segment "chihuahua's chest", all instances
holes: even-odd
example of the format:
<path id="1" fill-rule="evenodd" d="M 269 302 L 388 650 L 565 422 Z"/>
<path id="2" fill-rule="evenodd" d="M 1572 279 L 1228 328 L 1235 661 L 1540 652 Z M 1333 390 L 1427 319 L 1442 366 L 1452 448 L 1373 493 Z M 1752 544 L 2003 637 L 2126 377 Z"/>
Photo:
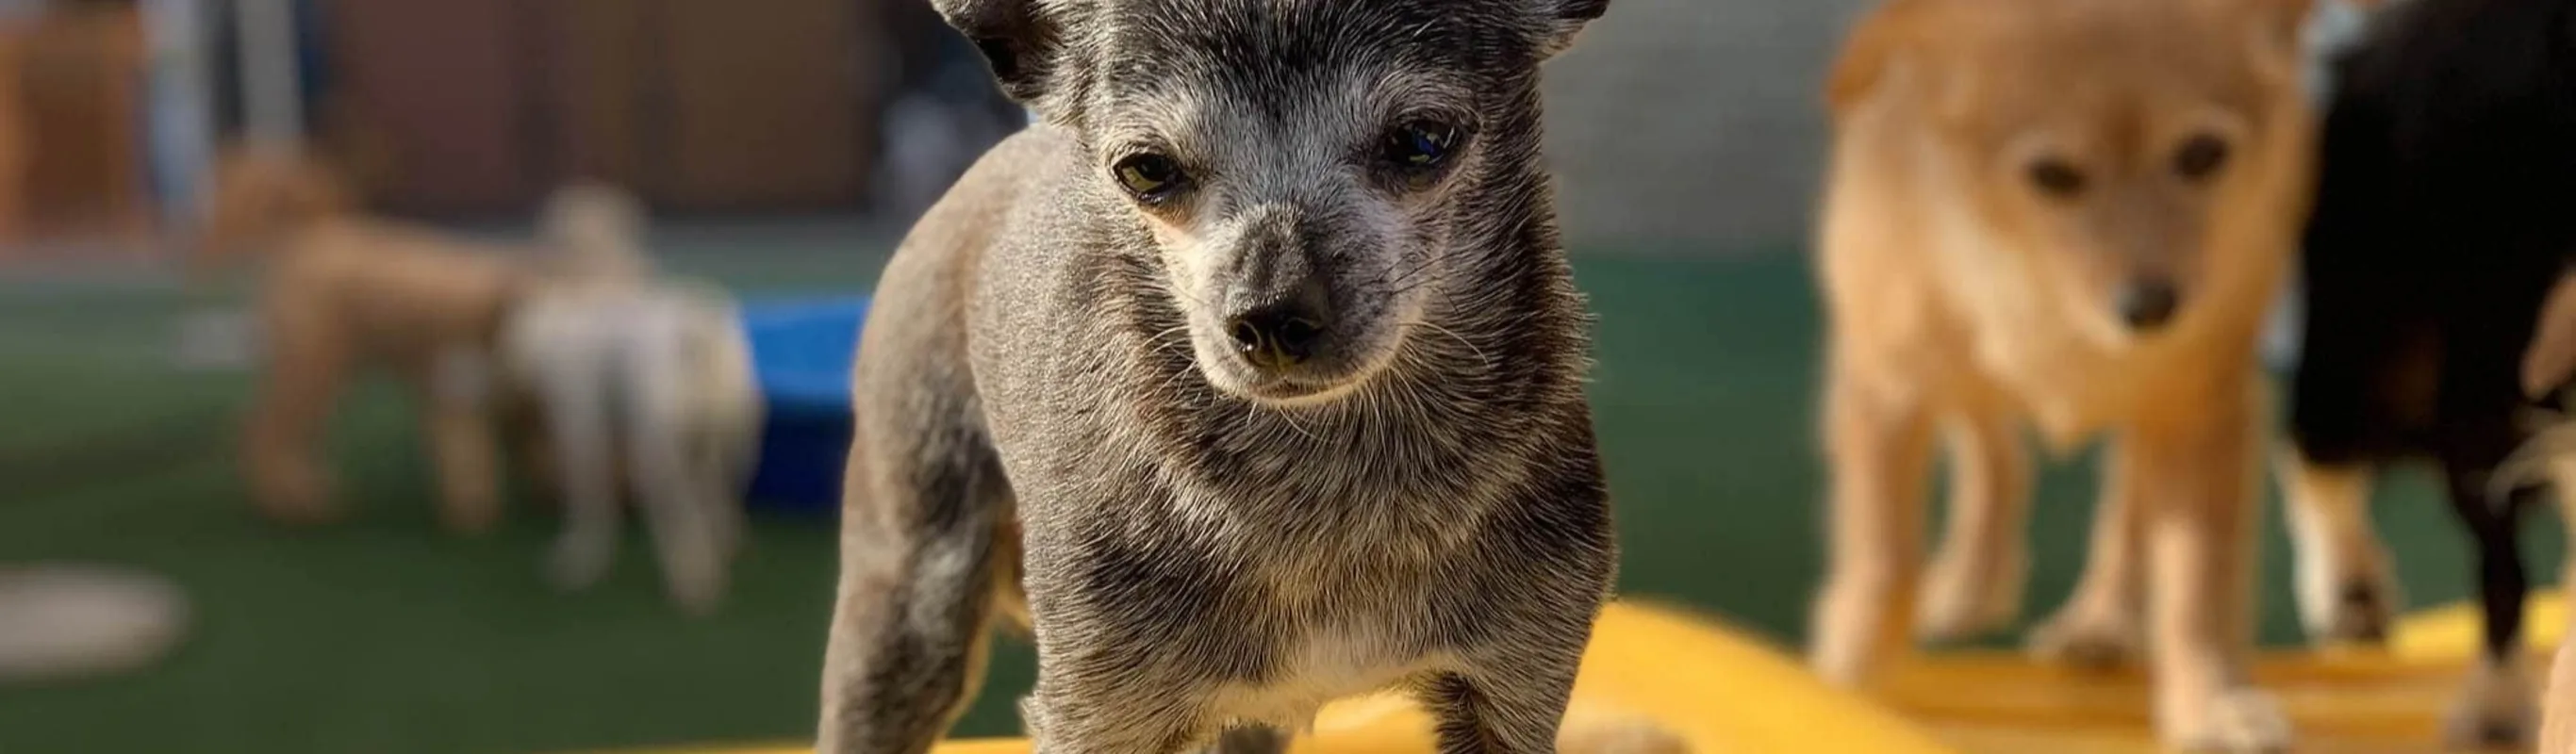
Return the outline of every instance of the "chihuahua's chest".
<path id="1" fill-rule="evenodd" d="M 1375 615 L 1352 616 L 1323 625 L 1308 626 L 1292 632 L 1275 649 L 1271 674 L 1259 682 L 1231 682 L 1219 690 L 1211 710 L 1219 719 L 1209 721 L 1222 725 L 1257 723 L 1284 731 L 1308 730 L 1322 707 L 1336 700 L 1390 689 L 1418 676 L 1440 670 L 1451 662 L 1444 654 L 1420 649 L 1419 637 L 1410 636 L 1393 614 L 1368 610 Z"/>
<path id="2" fill-rule="evenodd" d="M 1445 589 L 1433 574 L 1474 565 L 1436 556 L 1428 561 L 1393 553 L 1393 549 L 1422 549 L 1419 544 L 1403 548 L 1378 547 L 1376 557 L 1346 549 L 1329 559 L 1277 551 L 1235 585 L 1237 600 L 1263 605 L 1257 634 L 1265 660 L 1262 672 L 1224 680 L 1215 691 L 1215 724 L 1259 723 L 1290 732 L 1307 728 L 1320 708 L 1334 700 L 1381 691 L 1427 674 L 1454 668 L 1457 637 L 1447 634 L 1439 617 L 1462 612 L 1455 585 Z M 1291 547 L 1300 551 L 1330 548 Z"/>

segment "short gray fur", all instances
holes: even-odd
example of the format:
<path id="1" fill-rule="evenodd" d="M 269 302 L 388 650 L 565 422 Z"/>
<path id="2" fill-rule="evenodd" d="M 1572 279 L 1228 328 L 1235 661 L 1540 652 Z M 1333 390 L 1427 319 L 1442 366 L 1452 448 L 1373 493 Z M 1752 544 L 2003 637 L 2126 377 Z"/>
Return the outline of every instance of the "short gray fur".
<path id="1" fill-rule="evenodd" d="M 1003 87 L 1044 119 L 990 152 L 919 224 L 886 268 L 854 370 L 856 431 L 845 504 L 841 585 L 823 682 L 822 752 L 925 752 L 976 689 L 987 631 L 1024 586 L 1039 655 L 1038 688 L 1022 707 L 1040 753 L 1271 750 L 1327 697 L 1388 685 L 1411 690 L 1434 711 L 1444 752 L 1552 752 L 1579 658 L 1614 578 L 1616 546 L 1584 385 L 1591 321 L 1570 277 L 1540 156 L 1539 65 L 1606 9 L 1607 0 L 938 0 L 939 10 L 987 54 Z M 1290 368 L 1258 367 L 1229 342 L 1229 322 L 1307 290 L 1326 345 Z M 1399 169 L 1378 158 L 1394 129 L 1434 120 L 1463 130 L 1437 168 Z M 1130 198 L 1114 166 L 1151 151 L 1187 166 L 1187 193 L 1157 202 Z"/>

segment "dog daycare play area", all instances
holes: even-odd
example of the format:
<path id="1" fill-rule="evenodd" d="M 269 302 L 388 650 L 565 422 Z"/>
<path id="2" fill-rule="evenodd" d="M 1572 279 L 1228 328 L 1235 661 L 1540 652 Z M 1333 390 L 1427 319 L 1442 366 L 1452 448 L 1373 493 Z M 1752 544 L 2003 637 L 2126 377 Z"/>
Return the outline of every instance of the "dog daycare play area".
<path id="1" fill-rule="evenodd" d="M 844 559 L 884 558 L 885 536 L 844 536 L 841 491 L 853 422 L 850 364 L 899 238 L 969 163 L 1027 116 L 993 90 L 984 61 L 921 0 L 779 0 L 756 11 L 720 3 L 478 0 L 28 2 L 0 8 L 0 752 L 780 754 L 813 750 Z M 1858 688 L 1810 669 L 1815 610 L 1833 553 L 1824 422 L 1829 296 L 1818 284 L 1816 229 L 1833 135 L 1823 86 L 1845 34 L 1877 1 L 1618 0 L 1547 72 L 1547 155 L 1574 280 L 1594 316 L 1587 395 L 1619 544 L 1615 597 L 1594 627 L 1557 743 L 1565 753 L 2159 753 L 2152 660 L 2026 653 L 2025 639 L 2071 598 L 2093 552 L 2104 443 L 2052 453 L 2036 432 L 2014 430 L 2035 464 L 2026 529 L 2027 585 L 2003 627 L 1897 656 Z M 2458 750 L 2459 724 L 2464 684 L 2481 682 L 2481 560 L 2432 463 L 2394 463 L 2366 499 L 2402 601 L 2366 640 L 2313 642 L 2301 619 L 2292 513 L 2266 446 L 2250 623 L 2261 649 L 2240 668 L 2298 729 L 2300 752 L 2388 754 Z M 1028 752 L 1020 704 L 1037 678 L 1030 638 L 1003 628 L 981 686 L 938 749 L 949 754 Z M 1433 752 L 1434 721 L 1402 695 L 1359 696 L 1328 705 L 1293 744 L 1300 752 Z M 2541 684 L 2567 617 L 2556 597 L 2565 538 L 2550 505 L 2534 505 L 2516 533 L 2532 585 L 2521 679 L 2554 715 Z M 670 447 L 740 460 L 708 483 L 638 456 L 600 460 L 608 489 L 585 492 L 584 431 L 611 447 Z M 1925 554 L 1949 527 L 1947 461 L 1923 479 Z M 749 428 L 686 436 L 726 399 L 758 405 Z M 2263 346 L 2272 391 L 2286 396 L 2295 329 Z M 260 226 L 306 205 L 346 235 Z M 633 202 L 581 209 L 558 189 L 584 180 Z M 455 253 L 543 271 L 488 280 Z M 2150 623 L 2131 627 L 2131 650 L 2168 646 Z M 660 386 L 686 398 L 686 412 L 637 399 Z M 562 405 L 591 399 L 608 415 L 591 425 Z M 716 490 L 700 510 L 661 487 Z M 522 325 L 550 311 L 592 329 Z M 2274 398 L 2266 431 L 2285 425 L 2289 401 Z"/>
<path id="2" fill-rule="evenodd" d="M 807 510 L 756 510 L 730 601 L 718 616 L 687 621 L 662 600 L 638 534 L 620 568 L 593 593 L 558 595 L 536 576 L 556 515 L 524 504 L 491 536 L 461 541 L 436 529 L 414 424 L 394 390 L 359 389 L 331 436 L 350 510 L 344 523 L 305 532 L 268 527 L 245 500 L 221 435 L 232 430 L 249 374 L 190 362 L 182 343 L 191 314 L 237 303 L 233 295 L 184 291 L 163 282 L 32 276 L 8 282 L 6 473 L 13 498 L 0 508 L 0 549 L 14 561 L 104 562 L 156 572 L 179 583 L 191 604 L 189 632 L 162 662 L 128 676 L 0 692 L 0 749 L 15 751 L 568 751 L 727 743 L 771 744 L 807 735 L 835 572 L 835 524 Z M 1577 276 L 1599 312 L 1598 366 L 1591 390 L 1623 539 L 1621 594 L 1714 613 L 1784 648 L 1800 638 L 1820 558 L 1812 413 L 1817 313 L 1803 260 L 1786 248 L 1707 258 L 1577 247 Z M 657 236 L 656 252 L 755 297 L 831 297 L 868 289 L 887 241 L 854 227 L 763 226 L 676 230 Z M 2427 475 L 2400 473 L 2374 503 L 2412 605 L 2435 606 L 2469 595 L 2468 552 Z M 2027 617 L 2045 617 L 2072 587 L 2093 505 L 2090 464 L 2051 465 L 2036 490 Z M 1025 644 L 1004 640 L 987 688 L 957 728 L 961 736 L 1009 736 L 1034 667 Z M 2285 649 L 2300 639 L 2288 585 L 2288 546 L 2275 499 L 2265 508 L 2263 638 Z M 2533 525 L 2527 537 L 2533 563 L 2555 563 L 2556 528 Z M 2428 736 L 2437 708 L 2413 711 Z"/>

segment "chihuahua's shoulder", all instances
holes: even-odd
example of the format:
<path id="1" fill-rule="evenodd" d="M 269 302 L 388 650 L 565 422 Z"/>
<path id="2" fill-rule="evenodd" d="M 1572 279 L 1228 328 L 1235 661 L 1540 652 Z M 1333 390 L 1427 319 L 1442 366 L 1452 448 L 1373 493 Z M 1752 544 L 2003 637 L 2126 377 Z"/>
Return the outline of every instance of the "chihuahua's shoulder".
<path id="1" fill-rule="evenodd" d="M 916 225 L 911 243 L 942 240 L 961 235 L 983 247 L 1004 240 L 1017 240 L 1025 231 L 1049 230 L 1060 213 L 1056 207 L 1079 190 L 1079 151 L 1075 136 L 1060 127 L 1038 121 L 997 143 L 961 176 L 943 198 L 931 207 Z M 1020 233 L 997 233 L 1005 225 Z"/>

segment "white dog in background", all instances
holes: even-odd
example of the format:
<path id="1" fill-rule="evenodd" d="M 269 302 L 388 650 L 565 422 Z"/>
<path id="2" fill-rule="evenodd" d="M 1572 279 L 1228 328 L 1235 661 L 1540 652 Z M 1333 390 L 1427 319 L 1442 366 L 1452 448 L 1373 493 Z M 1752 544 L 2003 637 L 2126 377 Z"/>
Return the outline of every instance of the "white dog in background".
<path id="1" fill-rule="evenodd" d="M 642 506 L 671 598 L 690 613 L 709 613 L 720 603 L 728 585 L 730 561 L 741 535 L 741 492 L 755 460 L 763 414 L 747 343 L 732 299 L 711 287 L 660 277 L 642 250 L 643 212 L 622 192 L 597 187 L 560 193 L 546 241 L 563 254 L 558 272 L 517 302 L 505 325 L 497 354 L 510 392 L 533 401 L 549 442 L 552 479 L 564 502 L 566 524 L 550 556 L 547 573 L 558 586 L 572 590 L 590 585 L 606 575 L 620 535 L 621 485 Z"/>

